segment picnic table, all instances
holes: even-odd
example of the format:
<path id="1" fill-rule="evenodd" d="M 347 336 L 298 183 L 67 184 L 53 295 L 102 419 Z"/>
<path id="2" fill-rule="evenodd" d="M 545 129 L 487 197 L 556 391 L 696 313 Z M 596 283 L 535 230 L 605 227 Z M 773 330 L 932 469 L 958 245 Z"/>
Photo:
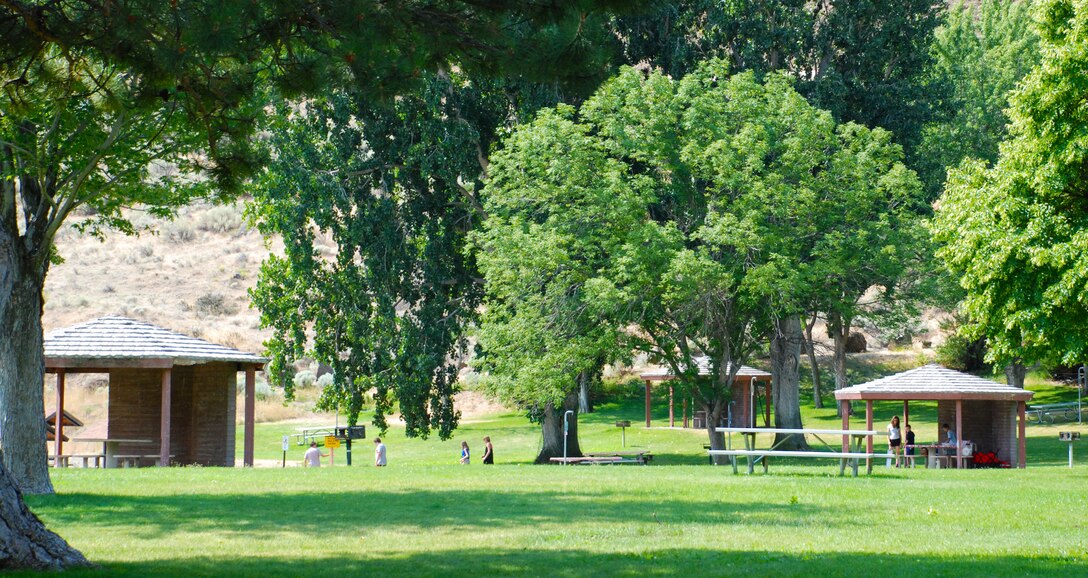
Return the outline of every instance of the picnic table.
<path id="1" fill-rule="evenodd" d="M 1053 424 L 1056 417 L 1060 417 L 1070 420 L 1074 420 L 1079 417 L 1081 404 L 1077 402 L 1068 402 L 1064 403 L 1043 404 L 1028 406 L 1025 413 L 1025 417 L 1033 420 L 1041 424 L 1046 423 Z"/>
<path id="2" fill-rule="evenodd" d="M 847 464 L 852 467 L 853 475 L 857 477 L 860 459 L 865 459 L 867 464 L 867 473 L 871 474 L 873 457 L 889 457 L 893 454 L 880 454 L 867 451 L 865 446 L 869 439 L 878 435 L 887 435 L 887 432 L 871 430 L 800 429 L 786 428 L 725 428 L 716 428 L 716 431 L 727 434 L 727 450 L 707 450 L 710 456 L 720 455 L 729 456 L 733 468 L 734 474 L 738 473 L 736 457 L 743 456 L 747 459 L 748 474 L 753 474 L 756 462 L 762 462 L 764 473 L 768 472 L 768 458 L 773 456 L 805 458 L 835 458 L 840 460 L 840 475 L 844 475 Z M 777 450 L 777 444 L 768 449 L 756 449 L 756 438 L 757 434 L 796 434 L 815 437 L 826 446 L 829 450 Z M 837 450 L 821 438 L 820 435 L 843 436 L 842 446 Z M 733 433 L 743 434 L 745 450 L 732 450 L 731 437 Z"/>
<path id="3" fill-rule="evenodd" d="M 645 452 L 595 452 L 591 453 L 586 453 L 582 456 L 578 457 L 556 457 L 550 458 L 550 461 L 566 465 L 601 465 L 634 464 L 645 465 L 653 458 L 652 454 Z"/>
<path id="4" fill-rule="evenodd" d="M 157 440 L 147 439 L 113 438 L 100 437 L 87 437 L 83 438 L 72 438 L 72 442 L 103 443 L 103 450 L 101 454 L 88 454 L 88 457 L 101 455 L 103 467 L 114 468 L 121 466 L 133 466 L 138 465 L 140 459 L 150 459 L 159 460 L 161 456 L 157 453 L 135 454 L 120 454 L 120 445 L 149 444 L 156 444 Z M 80 457 L 83 454 L 68 456 L 69 457 Z M 60 459 L 66 459 L 63 454 Z M 96 464 L 100 462 L 96 458 Z"/>

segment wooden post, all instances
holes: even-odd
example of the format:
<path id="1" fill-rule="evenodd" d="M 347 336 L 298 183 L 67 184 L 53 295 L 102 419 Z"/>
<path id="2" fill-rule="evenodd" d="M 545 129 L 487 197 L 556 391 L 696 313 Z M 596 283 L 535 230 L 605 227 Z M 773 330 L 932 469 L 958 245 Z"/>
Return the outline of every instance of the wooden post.
<path id="1" fill-rule="evenodd" d="M 674 391 L 673 386 L 669 385 L 669 426 L 670 428 L 674 427 Z"/>
<path id="2" fill-rule="evenodd" d="M 842 430 L 849 430 L 849 400 L 840 400 L 840 406 L 842 417 Z M 845 453 L 849 451 L 849 436 L 844 434 L 842 437 L 842 451 Z"/>
<path id="3" fill-rule="evenodd" d="M 62 467 L 62 456 L 63 425 L 65 382 L 65 373 L 63 369 L 59 369 L 56 375 L 56 405 L 54 429 L 55 431 L 55 449 L 54 466 L 58 468 Z"/>
<path id="4" fill-rule="evenodd" d="M 689 424 L 688 419 L 688 400 L 687 396 L 684 396 L 682 404 L 682 418 L 683 428 L 687 429 Z"/>
<path id="5" fill-rule="evenodd" d="M 169 466 L 171 450 L 171 399 L 172 373 L 170 367 L 162 370 L 161 387 L 161 411 L 160 434 L 160 466 Z"/>
<path id="6" fill-rule="evenodd" d="M 645 385 L 645 424 L 647 428 L 651 428 L 651 382 L 648 380 L 646 380 Z"/>
<path id="7" fill-rule="evenodd" d="M 903 416 L 902 425 L 905 429 L 905 425 L 909 425 L 909 401 L 904 399 L 903 404 Z M 903 436 L 904 444 L 905 442 L 905 433 Z"/>
<path id="8" fill-rule="evenodd" d="M 1018 422 L 1018 468 L 1026 468 L 1026 447 L 1025 443 L 1026 437 L 1026 417 L 1025 413 L 1026 407 L 1026 402 L 1020 400 L 1017 404 Z"/>
<path id="9" fill-rule="evenodd" d="M 771 427 L 771 421 L 770 414 L 771 416 L 772 384 L 770 380 L 766 383 L 765 390 L 765 402 L 764 406 L 765 414 L 765 427 Z"/>
<path id="10" fill-rule="evenodd" d="M 243 467 L 252 467 L 254 464 L 254 435 L 255 413 L 255 366 L 251 365 L 247 365 L 245 369 L 244 429 L 243 462 Z"/>
<path id="11" fill-rule="evenodd" d="M 865 429 L 873 432 L 873 399 L 866 399 L 865 404 Z M 865 451 L 870 454 L 873 453 L 873 436 L 869 435 L 864 436 L 869 441 L 865 443 Z"/>
<path id="12" fill-rule="evenodd" d="M 956 417 L 956 431 L 957 441 L 955 451 L 956 449 L 956 468 L 962 468 L 962 448 L 963 442 L 962 419 L 962 400 L 957 398 L 955 407 Z"/>

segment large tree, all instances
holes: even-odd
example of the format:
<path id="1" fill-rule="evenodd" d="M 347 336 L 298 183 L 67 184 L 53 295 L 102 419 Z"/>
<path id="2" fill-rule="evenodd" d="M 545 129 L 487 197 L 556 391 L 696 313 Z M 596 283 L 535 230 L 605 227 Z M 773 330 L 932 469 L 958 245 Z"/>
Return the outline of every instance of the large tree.
<path id="1" fill-rule="evenodd" d="M 714 431 L 730 400 L 735 373 L 779 326 L 785 326 L 801 309 L 800 290 L 818 253 L 838 247 L 831 242 L 820 246 L 822 220 L 858 200 L 848 198 L 855 188 L 869 186 L 872 203 L 894 204 L 898 195 L 910 196 L 915 178 L 900 162 L 883 163 L 899 154 L 885 131 L 871 131 L 854 124 L 838 127 L 830 115 L 809 105 L 780 74 L 759 83 L 751 73 L 729 76 L 727 63 L 713 60 L 679 81 L 629 68 L 604 86 L 578 110 L 566 106 L 544 114 L 510 140 L 516 153 L 498 155 L 486 193 L 496 208 L 504 241 L 487 246 L 503 266 L 487 276 L 501 288 L 513 279 L 562 280 L 557 274 L 572 268 L 579 273 L 568 282 L 546 287 L 582 304 L 578 310 L 594 313 L 593 323 L 609 322 L 629 346 L 646 350 L 672 368 L 685 395 L 691 395 L 707 413 L 711 447 L 722 448 L 722 436 Z M 541 187 L 565 192 L 566 201 L 538 203 Z M 711 375 L 699 377 L 695 357 L 709 355 Z M 557 251 L 527 250 L 552 238 Z M 563 315 L 566 330 L 575 331 L 594 324 L 575 324 Z M 866 205 L 851 215 L 861 218 L 880 218 L 865 211 Z M 586 213 L 603 215 L 587 226 Z M 857 170 L 863 164 L 874 177 Z M 538 143 L 528 150 L 523 142 Z"/>
<path id="2" fill-rule="evenodd" d="M 989 169 L 983 161 L 969 160 L 951 172 L 934 224 L 934 237 L 943 245 L 938 252 L 967 293 L 963 306 L 967 318 L 966 335 L 988 339 L 987 361 L 1003 364 L 1025 361 L 1051 360 L 1071 365 L 1088 361 L 1088 343 L 1083 320 L 1088 319 L 1088 211 L 1085 168 L 1088 164 L 1088 113 L 1083 105 L 1083 79 L 1088 73 L 1088 39 L 1081 33 L 1088 24 L 1088 3 L 1050 0 L 1037 3 L 1035 11 L 1043 58 L 1010 97 L 1008 139 L 1001 144 L 998 162 Z"/>
<path id="3" fill-rule="evenodd" d="M 3 463 L 16 483 L 28 492 L 52 492 L 46 467 L 43 424 L 42 289 L 51 260 L 58 258 L 52 244 L 57 231 L 77 208 L 93 214 L 86 227 L 132 230 L 120 210 L 138 204 L 164 215 L 198 194 L 231 194 L 259 162 L 250 145 L 255 119 L 262 110 L 256 93 L 273 85 L 283 97 L 343 83 L 369 98 L 389 97 L 419 83 L 420 73 L 454 63 L 462 70 L 494 75 L 515 68 L 533 79 L 562 72 L 562 56 L 582 49 L 579 27 L 589 10 L 610 4 L 606 1 L 527 4 L 510 0 L 410 1 L 383 3 L 366 1 L 238 2 L 26 2 L 10 0 L 0 4 L 0 224 L 0 334 L 19 337 L 0 342 L 0 437 L 4 442 Z M 548 22 L 548 34 L 568 41 L 555 51 L 537 50 L 538 36 L 523 31 Z"/>
<path id="4" fill-rule="evenodd" d="M 480 355 L 476 365 L 483 375 L 484 389 L 498 398 L 529 410 L 543 425 L 543 444 L 536 461 L 543 463 L 564 453 L 563 414 L 568 411 L 578 412 L 577 396 L 584 385 L 598 375 L 603 364 L 618 355 L 618 329 L 594 291 L 601 270 L 626 240 L 628 231 L 639 226 L 648 199 L 645 184 L 627 174 L 626 166 L 610 157 L 599 141 L 586 134 L 584 126 L 571 121 L 569 107 L 546 111 L 505 140 L 503 149 L 493 156 L 485 196 L 486 221 L 475 236 L 481 272 L 487 280 L 487 298 L 478 334 Z M 581 455 L 575 429 L 566 455 Z"/>

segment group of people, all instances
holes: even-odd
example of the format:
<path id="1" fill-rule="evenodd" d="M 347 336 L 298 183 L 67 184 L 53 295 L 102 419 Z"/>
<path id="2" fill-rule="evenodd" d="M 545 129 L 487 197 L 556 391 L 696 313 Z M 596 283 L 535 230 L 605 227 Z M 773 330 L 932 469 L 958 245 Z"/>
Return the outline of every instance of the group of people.
<path id="1" fill-rule="evenodd" d="M 893 416 L 887 428 L 889 439 L 889 447 L 895 458 L 895 467 L 900 467 L 902 461 L 906 467 L 912 467 L 915 453 L 915 435 L 910 424 L 906 424 L 903 433 L 900 429 L 900 420 L 898 416 Z M 940 427 L 945 439 L 943 445 L 955 448 L 958 442 L 955 432 L 950 428 L 949 424 L 945 423 Z M 905 458 L 901 457 L 905 448 Z"/>
<path id="2" fill-rule="evenodd" d="M 322 458 L 329 457 L 329 454 L 322 453 L 318 446 L 316 441 L 310 443 L 309 449 L 304 453 L 303 462 L 304 467 L 320 467 Z M 380 437 L 374 439 L 375 447 L 375 452 L 374 465 L 377 467 L 384 467 L 387 465 L 386 448 Z"/>
<path id="3" fill-rule="evenodd" d="M 322 459 L 330 455 L 321 452 L 315 440 L 304 454 L 303 463 L 304 467 L 320 467 Z M 385 467 L 387 463 L 386 445 L 378 438 L 374 438 L 375 448 L 374 466 L 379 467 Z M 494 464 L 494 451 L 489 435 L 483 438 L 485 448 L 481 463 L 488 464 Z M 467 442 L 461 441 L 461 457 L 460 464 L 470 464 L 470 452 Z"/>
<path id="4" fill-rule="evenodd" d="M 485 436 L 483 439 L 485 446 L 484 454 L 482 457 L 482 464 L 494 464 L 494 450 L 489 436 Z M 460 464 L 467 465 L 470 463 L 470 450 L 466 441 L 461 441 L 461 453 Z"/>

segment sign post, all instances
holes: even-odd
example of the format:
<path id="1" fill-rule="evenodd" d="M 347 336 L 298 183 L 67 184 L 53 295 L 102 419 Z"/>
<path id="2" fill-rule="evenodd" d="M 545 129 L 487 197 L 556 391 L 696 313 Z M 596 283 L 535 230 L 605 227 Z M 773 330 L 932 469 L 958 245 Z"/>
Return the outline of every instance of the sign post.
<path id="1" fill-rule="evenodd" d="M 285 468 L 286 456 L 289 446 L 289 436 L 285 434 L 282 438 L 283 461 L 281 467 Z"/>
<path id="2" fill-rule="evenodd" d="M 340 447 L 340 441 L 338 437 L 332 436 L 325 436 L 325 447 L 329 449 L 330 462 L 330 466 L 334 466 L 334 449 Z"/>

